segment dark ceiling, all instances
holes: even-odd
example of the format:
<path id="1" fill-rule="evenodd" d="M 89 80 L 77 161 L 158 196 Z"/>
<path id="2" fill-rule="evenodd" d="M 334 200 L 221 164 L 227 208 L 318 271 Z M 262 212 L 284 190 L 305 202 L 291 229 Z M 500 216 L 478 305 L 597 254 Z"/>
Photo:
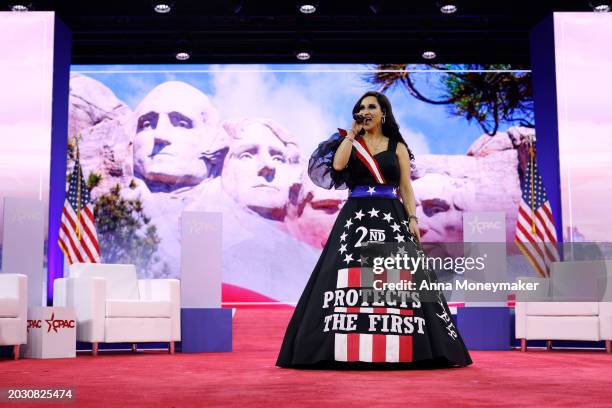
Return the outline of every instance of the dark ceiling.
<path id="1" fill-rule="evenodd" d="M 173 5 L 171 12 L 166 14 L 154 13 L 151 0 L 59 1 L 29 1 L 24 2 L 36 10 L 55 10 L 73 32 L 73 64 L 180 63 L 175 58 L 176 50 L 187 49 L 193 54 L 188 63 L 294 63 L 296 51 L 306 49 L 312 52 L 311 63 L 412 63 L 425 62 L 421 56 L 424 50 L 434 50 L 438 56 L 433 62 L 448 63 L 507 63 L 522 66 L 529 66 L 528 34 L 532 26 L 554 11 L 591 11 L 588 0 L 547 1 L 543 0 L 468 0 L 446 1 L 457 4 L 459 11 L 451 15 L 442 14 L 436 0 L 328 0 L 304 2 L 318 5 L 317 12 L 309 15 L 300 14 L 294 0 L 237 0 L 165 1 Z M 5 2 L 5 10 L 19 1 Z"/>

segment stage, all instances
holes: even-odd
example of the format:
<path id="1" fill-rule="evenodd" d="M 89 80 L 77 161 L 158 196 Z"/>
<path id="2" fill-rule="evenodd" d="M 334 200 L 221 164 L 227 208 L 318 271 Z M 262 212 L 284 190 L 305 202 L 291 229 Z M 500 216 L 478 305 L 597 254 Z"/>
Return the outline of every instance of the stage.
<path id="1" fill-rule="evenodd" d="M 105 407 L 109 404 L 134 407 L 229 406 L 251 407 L 298 406 L 341 406 L 348 403 L 373 406 L 482 406 L 546 406 L 565 407 L 576 406 L 601 407 L 610 405 L 612 391 L 609 386 L 612 373 L 612 356 L 601 351 L 531 350 L 524 354 L 519 351 L 471 351 L 474 364 L 466 368 L 404 371 L 332 371 L 279 369 L 274 364 L 291 310 L 238 309 L 234 318 L 234 351 L 230 353 L 167 354 L 161 351 L 129 352 L 101 352 L 97 358 L 83 353 L 75 359 L 49 360 L 0 360 L 0 382 L 5 387 L 29 388 L 72 387 L 75 391 L 77 406 Z M 18 406 L 40 406 L 40 403 L 22 403 Z"/>

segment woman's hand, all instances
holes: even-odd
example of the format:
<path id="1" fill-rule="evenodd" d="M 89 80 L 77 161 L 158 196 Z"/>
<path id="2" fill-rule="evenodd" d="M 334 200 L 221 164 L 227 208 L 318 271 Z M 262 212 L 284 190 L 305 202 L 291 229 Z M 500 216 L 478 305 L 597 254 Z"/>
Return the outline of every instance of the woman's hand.
<path id="1" fill-rule="evenodd" d="M 347 137 L 354 139 L 358 136 L 360 131 L 362 130 L 363 126 L 362 124 L 358 124 L 354 119 L 351 126 L 351 127 L 347 132 Z"/>
<path id="2" fill-rule="evenodd" d="M 332 165 L 334 170 L 338 171 L 342 171 L 347 167 L 353 147 L 352 142 L 358 134 L 355 131 L 356 126 L 356 122 L 354 120 L 351 128 L 347 132 L 346 137 L 344 137 L 337 149 L 334 155 L 333 161 Z"/>
<path id="3" fill-rule="evenodd" d="M 413 218 L 410 218 L 409 225 L 409 229 L 411 233 L 417 237 L 419 242 L 420 242 L 420 233 L 418 227 L 417 221 Z"/>

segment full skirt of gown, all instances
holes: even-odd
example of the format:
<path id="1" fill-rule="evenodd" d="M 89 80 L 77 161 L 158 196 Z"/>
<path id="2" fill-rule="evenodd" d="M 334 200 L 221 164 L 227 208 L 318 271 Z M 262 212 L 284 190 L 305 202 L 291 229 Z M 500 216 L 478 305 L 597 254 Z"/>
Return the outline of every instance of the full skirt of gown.
<path id="1" fill-rule="evenodd" d="M 452 318 L 450 310 L 442 293 L 438 291 L 428 291 L 425 297 L 417 289 L 423 281 L 437 282 L 434 272 L 425 268 L 401 269 L 373 270 L 372 253 L 376 254 L 376 243 L 385 242 L 397 252 L 415 258 L 424 255 L 418 239 L 409 230 L 406 210 L 399 199 L 375 197 L 348 198 L 339 214 L 315 267 L 297 304 L 286 331 L 276 365 L 281 367 L 382 368 L 406 368 L 428 366 L 465 366 L 473 363 Z M 383 283 L 413 282 L 409 290 L 381 289 Z"/>

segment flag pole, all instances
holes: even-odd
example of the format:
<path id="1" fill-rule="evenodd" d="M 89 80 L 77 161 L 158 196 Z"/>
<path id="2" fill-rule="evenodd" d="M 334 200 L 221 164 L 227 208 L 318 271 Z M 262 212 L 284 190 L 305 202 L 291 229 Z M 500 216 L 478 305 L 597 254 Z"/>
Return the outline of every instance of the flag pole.
<path id="1" fill-rule="evenodd" d="M 77 218 L 76 227 L 77 239 L 81 242 L 81 230 L 80 226 L 81 218 L 81 178 L 80 153 L 79 148 L 80 132 L 75 139 L 76 147 L 76 152 L 77 176 Z"/>
<path id="2" fill-rule="evenodd" d="M 534 135 L 529 135 L 529 141 L 530 163 L 530 176 L 531 198 L 531 206 L 530 204 L 531 212 L 531 231 L 534 236 L 536 234 L 535 217 L 534 191 L 534 159 L 535 153 L 534 155 L 533 143 L 535 139 Z"/>

